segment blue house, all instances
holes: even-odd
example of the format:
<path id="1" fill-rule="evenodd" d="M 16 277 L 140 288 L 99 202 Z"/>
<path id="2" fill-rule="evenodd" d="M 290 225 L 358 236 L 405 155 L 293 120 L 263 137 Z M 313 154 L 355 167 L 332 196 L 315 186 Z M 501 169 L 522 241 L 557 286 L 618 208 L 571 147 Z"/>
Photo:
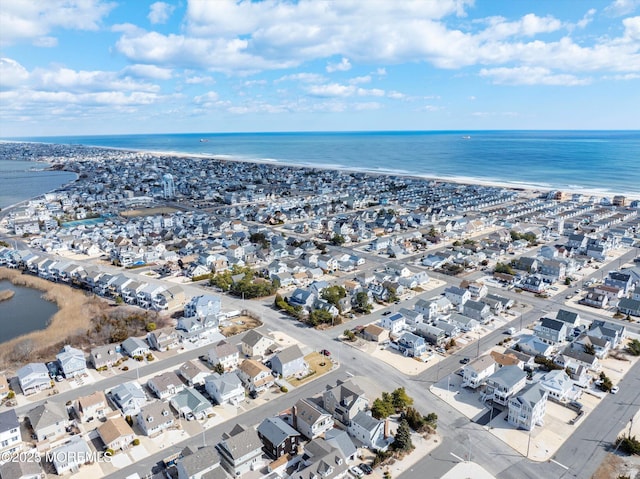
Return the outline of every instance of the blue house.
<path id="1" fill-rule="evenodd" d="M 426 344 L 424 338 L 421 337 L 409 332 L 407 332 L 402 335 L 398 341 L 399 351 L 403 353 L 405 356 L 412 357 L 417 357 L 423 355 L 426 351 Z"/>

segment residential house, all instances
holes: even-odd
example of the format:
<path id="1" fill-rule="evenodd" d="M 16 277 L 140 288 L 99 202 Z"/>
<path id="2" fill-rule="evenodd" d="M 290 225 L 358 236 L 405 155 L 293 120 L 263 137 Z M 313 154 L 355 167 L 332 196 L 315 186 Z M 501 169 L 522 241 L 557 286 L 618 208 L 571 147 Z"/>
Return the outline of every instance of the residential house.
<path id="1" fill-rule="evenodd" d="M 566 276 L 566 265 L 564 262 L 553 259 L 546 259 L 541 262 L 539 266 L 538 273 L 544 280 L 551 283 L 564 280 Z"/>
<path id="2" fill-rule="evenodd" d="M 546 318 L 542 318 L 541 322 L 534 327 L 534 335 L 547 344 L 554 345 L 565 342 L 568 334 L 567 327 L 567 323 L 558 320 L 544 317 Z"/>
<path id="3" fill-rule="evenodd" d="M 388 330 L 392 335 L 399 335 L 405 327 L 406 323 L 405 319 L 403 315 L 399 313 L 395 313 L 390 315 L 382 317 L 380 321 L 380 325 L 384 328 Z"/>
<path id="4" fill-rule="evenodd" d="M 322 399 L 322 407 L 335 419 L 346 425 L 350 424 L 351 421 L 359 412 L 367 409 L 369 404 L 368 400 L 364 395 L 364 391 L 358 386 L 351 381 L 339 382 L 336 386 L 323 392 Z"/>
<path id="5" fill-rule="evenodd" d="M 446 337 L 453 338 L 459 335 L 461 332 L 460 328 L 456 324 L 447 321 L 443 319 L 438 319 L 433 324 L 437 327 L 444 331 Z"/>
<path id="6" fill-rule="evenodd" d="M 65 345 L 61 351 L 56 355 L 56 359 L 63 373 L 66 378 L 73 378 L 73 377 L 87 374 L 86 363 L 83 351 L 72 347 L 69 345 Z"/>
<path id="7" fill-rule="evenodd" d="M 170 402 L 171 406 L 177 411 L 179 415 L 188 419 L 196 419 L 200 420 L 207 417 L 213 413 L 213 409 L 211 403 L 199 392 L 193 388 L 186 388 L 175 395 L 171 397 Z"/>
<path id="8" fill-rule="evenodd" d="M 312 478 L 333 479 L 340 479 L 347 476 L 348 466 L 346 458 L 338 448 L 332 446 L 325 440 L 321 438 L 316 438 L 305 445 L 301 460 L 296 471 L 290 477 L 290 479 L 308 479 Z"/>
<path id="9" fill-rule="evenodd" d="M 540 387 L 547 391 L 549 398 L 559 402 L 564 402 L 577 399 L 580 395 L 580 393 L 574 385 L 574 383 L 564 369 L 554 370 L 545 373 L 539 382 Z"/>
<path id="10" fill-rule="evenodd" d="M 273 343 L 272 339 L 262 334 L 254 329 L 252 329 L 246 333 L 241 342 L 242 353 L 249 357 L 263 357 L 267 355 L 267 351 L 272 347 Z"/>
<path id="11" fill-rule="evenodd" d="M 386 450 L 390 442 L 385 434 L 385 421 L 373 418 L 369 412 L 360 411 L 353 419 L 349 425 L 347 430 L 350 435 L 359 441 L 365 446 L 373 450 Z"/>
<path id="12" fill-rule="evenodd" d="M 271 369 L 284 379 L 296 375 L 304 374 L 308 369 L 308 365 L 304 359 L 304 356 L 298 345 L 292 345 L 275 355 L 271 360 Z"/>
<path id="13" fill-rule="evenodd" d="M 468 317 L 472 318 L 481 323 L 484 324 L 490 319 L 491 315 L 491 309 L 489 305 L 483 302 L 471 300 L 467 300 L 463 305 L 463 314 Z"/>
<path id="14" fill-rule="evenodd" d="M 471 294 L 469 290 L 461 288 L 454 286 L 450 286 L 445 289 L 444 293 L 446 298 L 454 305 L 459 307 L 471 299 Z"/>
<path id="15" fill-rule="evenodd" d="M 107 402 L 105 395 L 102 391 L 97 391 L 87 396 L 78 397 L 74 407 L 77 416 L 81 422 L 87 422 L 93 419 L 100 419 L 106 417 L 111 410 Z"/>
<path id="16" fill-rule="evenodd" d="M 475 331 L 480 328 L 480 322 L 468 316 L 457 313 L 453 313 L 449 319 L 450 324 L 456 326 L 460 330 L 466 332 L 471 332 Z"/>
<path id="17" fill-rule="evenodd" d="M 113 366 L 118 361 L 122 358 L 122 356 L 119 351 L 119 346 L 115 344 L 107 344 L 109 345 L 100 346 L 92 349 L 90 355 L 90 361 L 96 369 L 108 368 Z"/>
<path id="18" fill-rule="evenodd" d="M 5 398 L 9 395 L 10 389 L 9 384 L 6 377 L 4 375 L 0 374 L 0 401 Z"/>
<path id="19" fill-rule="evenodd" d="M 496 371 L 497 367 L 496 363 L 492 356 L 488 355 L 483 355 L 465 365 L 463 369 L 463 380 L 462 387 L 469 387 L 475 389 L 485 384 L 487 378 L 491 376 Z"/>
<path id="20" fill-rule="evenodd" d="M 587 353 L 576 348 L 571 348 L 571 346 L 566 346 L 563 351 L 554 358 L 554 362 L 559 366 L 570 372 L 572 376 L 578 373 L 580 366 L 586 370 L 596 371 L 599 367 L 599 361 L 596 355 Z"/>
<path id="21" fill-rule="evenodd" d="M 195 360 L 184 362 L 178 370 L 178 374 L 185 380 L 188 386 L 193 386 L 204 385 L 206 377 L 211 374 L 211 370 L 199 361 Z"/>
<path id="22" fill-rule="evenodd" d="M 26 415 L 29 422 L 38 442 L 47 440 L 50 442 L 61 437 L 66 433 L 66 428 L 71 424 L 66 406 L 62 404 L 45 401 L 44 403 L 37 406 L 30 410 Z"/>
<path id="23" fill-rule="evenodd" d="M 325 433 L 325 437 L 324 438 L 327 444 L 341 452 L 348 462 L 356 460 L 358 451 L 351 438 L 346 431 L 333 428 Z"/>
<path id="24" fill-rule="evenodd" d="M 437 302 L 420 299 L 415 303 L 414 308 L 416 312 L 421 313 L 426 320 L 431 320 L 435 318 L 438 312 L 438 307 L 436 303 Z"/>
<path id="25" fill-rule="evenodd" d="M 263 450 L 271 459 L 277 459 L 287 454 L 296 455 L 299 447 L 303 441 L 302 435 L 279 417 L 271 417 L 263 420 L 257 428 L 257 434 L 263 444 Z"/>
<path id="26" fill-rule="evenodd" d="M 589 335 L 587 332 L 582 332 L 570 345 L 571 347 L 580 351 L 589 352 L 593 352 L 599 360 L 605 358 L 608 354 L 611 348 L 611 341 L 605 337 L 598 337 Z"/>
<path id="27" fill-rule="evenodd" d="M 541 356 L 548 357 L 552 354 L 554 350 L 553 346 L 543 341 L 535 335 L 521 335 L 518 340 L 517 345 L 518 349 L 523 352 L 535 356 Z"/>
<path id="28" fill-rule="evenodd" d="M 274 383 L 274 378 L 270 370 L 266 366 L 259 362 L 251 359 L 245 359 L 241 364 L 237 372 L 245 387 L 251 391 L 255 391 L 258 393 L 269 389 Z"/>
<path id="29" fill-rule="evenodd" d="M 147 383 L 148 388 L 160 399 L 166 399 L 174 395 L 183 390 L 185 386 L 176 373 L 172 371 L 168 371 L 152 377 Z"/>
<path id="30" fill-rule="evenodd" d="M 296 288 L 288 299 L 289 304 L 293 306 L 299 306 L 306 309 L 311 309 L 316 299 L 316 295 L 315 295 L 310 291 L 304 289 Z"/>
<path id="31" fill-rule="evenodd" d="M 39 462 L 31 461 L 10 461 L 0 465 L 0 479 L 45 479 L 45 474 Z"/>
<path id="32" fill-rule="evenodd" d="M 434 345 L 439 346 L 443 344 L 446 340 L 446 336 L 445 331 L 437 327 L 430 324 L 419 324 L 416 331 L 430 343 Z"/>
<path id="33" fill-rule="evenodd" d="M 610 272 L 605 280 L 604 284 L 608 286 L 615 286 L 621 288 L 626 296 L 628 292 L 632 289 L 634 283 L 633 278 L 631 274 L 627 273 L 613 271 Z"/>
<path id="34" fill-rule="evenodd" d="M 0 452 L 3 458 L 12 456 L 22 448 L 22 438 L 20 430 L 20 424 L 14 408 L 0 412 Z"/>
<path id="35" fill-rule="evenodd" d="M 578 313 L 569 311 L 560 308 L 556 315 L 556 320 L 565 322 L 567 325 L 567 330 L 572 329 L 580 325 L 581 321 L 580 315 Z"/>
<path id="36" fill-rule="evenodd" d="M 293 409 L 292 418 L 293 427 L 309 439 L 319 437 L 334 426 L 334 421 L 331 414 L 307 399 L 299 399 L 296 403 Z"/>
<path id="37" fill-rule="evenodd" d="M 147 342 L 139 338 L 135 337 L 128 337 L 122 344 L 122 349 L 124 353 L 133 358 L 138 357 L 143 357 L 151 351 Z"/>
<path id="38" fill-rule="evenodd" d="M 594 320 L 589 328 L 589 335 L 594 337 L 608 339 L 611 343 L 611 348 L 617 348 L 626 337 L 626 327 L 620 324 L 602 320 Z"/>
<path id="39" fill-rule="evenodd" d="M 140 409 L 147 401 L 147 397 L 140 384 L 134 381 L 130 381 L 114 386 L 108 394 L 111 399 L 114 403 L 122 412 L 126 416 L 128 415 L 133 416 L 139 413 Z"/>
<path id="40" fill-rule="evenodd" d="M 521 369 L 516 366 L 506 366 L 499 369 L 486 379 L 486 390 L 484 396 L 485 400 L 491 400 L 496 403 L 506 406 L 510 398 L 512 397 L 525 387 L 527 374 Z"/>
<path id="41" fill-rule="evenodd" d="M 220 462 L 219 455 L 215 446 L 205 446 L 196 450 L 190 447 L 186 447 L 181 453 L 179 458 L 176 463 L 177 479 L 227 479 L 228 475 L 220 466 Z"/>
<path id="42" fill-rule="evenodd" d="M 228 404 L 237 405 L 245 399 L 245 390 L 241 380 L 236 372 L 226 372 L 223 374 L 213 373 L 206 378 L 205 383 L 205 387 L 208 394 L 213 399 L 219 404 Z"/>
<path id="43" fill-rule="evenodd" d="M 523 370 L 525 364 L 523 359 L 519 357 L 512 353 L 500 353 L 496 351 L 492 351 L 488 354 L 492 357 L 496 364 L 496 368 L 500 368 L 506 366 L 516 366 Z"/>
<path id="44" fill-rule="evenodd" d="M 155 436 L 173 427 L 176 423 L 175 418 L 170 408 L 170 404 L 165 401 L 154 401 L 142 407 L 136 418 L 137 423 L 145 435 L 151 437 Z"/>
<path id="45" fill-rule="evenodd" d="M 148 333 L 146 338 L 149 345 L 154 349 L 162 352 L 177 348 L 180 344 L 180 337 L 177 331 L 174 328 L 168 327 L 157 330 Z"/>
<path id="46" fill-rule="evenodd" d="M 592 307 L 602 309 L 606 308 L 609 303 L 609 297 L 604 294 L 593 292 L 589 292 L 579 303 Z"/>
<path id="47" fill-rule="evenodd" d="M 221 340 L 212 347 L 208 352 L 208 362 L 211 366 L 215 366 L 217 364 L 221 364 L 226 371 L 234 369 L 239 365 L 239 351 L 237 347 L 224 340 Z"/>
<path id="48" fill-rule="evenodd" d="M 133 441 L 135 436 L 134 432 L 123 416 L 118 415 L 108 419 L 97 428 L 97 433 L 104 443 L 106 448 L 114 451 L 128 448 Z"/>
<path id="49" fill-rule="evenodd" d="M 27 396 L 53 387 L 52 381 L 49 375 L 49 371 L 44 363 L 30 363 L 17 370 L 17 374 L 18 382 L 24 395 Z"/>
<path id="50" fill-rule="evenodd" d="M 627 314 L 631 316 L 640 317 L 640 300 L 629 298 L 622 298 L 619 302 L 617 306 L 619 312 L 623 314 Z"/>
<path id="51" fill-rule="evenodd" d="M 51 457 L 53 457 L 53 465 L 58 476 L 62 475 L 68 472 L 77 472 L 81 466 L 94 461 L 95 455 L 91 453 L 88 444 L 82 436 L 78 435 L 72 436 L 69 441 L 63 445 L 56 448 L 51 451 Z"/>
<path id="52" fill-rule="evenodd" d="M 520 393 L 510 398 L 508 404 L 508 422 L 520 428 L 527 430 L 532 430 L 537 425 L 544 426 L 544 418 L 546 411 L 546 405 L 548 392 L 538 384 L 534 384 L 529 387 Z"/>
<path id="53" fill-rule="evenodd" d="M 540 276 L 532 275 L 525 278 L 520 284 L 520 288 L 526 291 L 529 291 L 535 293 L 540 294 L 545 292 L 547 288 L 546 284 Z"/>
<path id="54" fill-rule="evenodd" d="M 223 433 L 222 437 L 222 441 L 218 443 L 216 447 L 220 455 L 222 467 L 233 476 L 239 476 L 248 472 L 254 469 L 260 461 L 262 454 L 262 443 L 255 429 L 236 424 L 229 433 Z"/>
<path id="55" fill-rule="evenodd" d="M 404 355 L 408 357 L 419 357 L 426 353 L 426 344 L 424 338 L 410 332 L 404 332 L 397 342 L 399 351 Z"/>
<path id="56" fill-rule="evenodd" d="M 361 336 L 366 340 L 371 341 L 378 343 L 381 343 L 389 340 L 389 331 L 381 327 L 374 324 L 370 324 L 365 327 L 361 332 Z"/>

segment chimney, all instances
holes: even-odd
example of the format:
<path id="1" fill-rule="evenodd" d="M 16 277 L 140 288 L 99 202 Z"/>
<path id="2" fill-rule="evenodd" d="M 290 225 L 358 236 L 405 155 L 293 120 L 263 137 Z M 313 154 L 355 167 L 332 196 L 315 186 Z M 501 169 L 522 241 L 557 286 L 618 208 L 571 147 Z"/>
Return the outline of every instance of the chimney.
<path id="1" fill-rule="evenodd" d="M 292 418 L 291 423 L 293 428 L 297 430 L 297 407 L 294 405 L 292 408 Z"/>

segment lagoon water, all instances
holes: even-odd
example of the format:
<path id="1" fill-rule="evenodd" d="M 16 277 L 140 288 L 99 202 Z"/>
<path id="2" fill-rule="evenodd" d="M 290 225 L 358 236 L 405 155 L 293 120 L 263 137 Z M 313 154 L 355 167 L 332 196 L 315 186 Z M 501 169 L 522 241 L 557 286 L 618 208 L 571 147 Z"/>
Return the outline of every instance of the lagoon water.
<path id="1" fill-rule="evenodd" d="M 640 131 L 395 131 L 387 132 L 248 133 L 208 133 L 21 138 L 20 140 L 42 142 L 207 155 L 232 159 L 277 162 L 309 166 L 344 168 L 383 173 L 409 174 L 443 178 L 490 181 L 507 186 L 527 186 L 571 190 L 581 189 L 640 196 Z"/>
<path id="2" fill-rule="evenodd" d="M 42 298 L 42 292 L 38 290 L 14 285 L 8 281 L 4 280 L 0 282 L 0 290 L 5 290 L 10 289 L 16 293 L 10 300 L 0 302 L 0 343 L 10 340 L 21 335 L 46 328 L 51 318 L 58 310 L 57 305 Z"/>

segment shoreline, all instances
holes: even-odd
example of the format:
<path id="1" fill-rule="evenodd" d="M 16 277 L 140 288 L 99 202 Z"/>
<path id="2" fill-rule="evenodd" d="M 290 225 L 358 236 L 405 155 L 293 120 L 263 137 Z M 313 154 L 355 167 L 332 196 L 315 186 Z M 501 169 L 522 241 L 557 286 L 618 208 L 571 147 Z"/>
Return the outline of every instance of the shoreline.
<path id="1" fill-rule="evenodd" d="M 375 176 L 393 176 L 423 180 L 472 186 L 496 187 L 514 191 L 534 193 L 557 191 L 593 196 L 597 198 L 608 198 L 618 195 L 624 196 L 629 200 L 640 200 L 640 192 L 621 191 L 584 187 L 574 187 L 579 185 L 556 186 L 546 183 L 533 183 L 520 180 L 506 180 L 491 178 L 481 178 L 458 175 L 454 176 L 428 173 L 421 174 L 404 170 L 393 170 L 371 169 L 363 167 L 351 167 L 343 165 L 327 164 L 297 163 L 269 158 L 245 158 L 234 155 L 181 152 L 172 150 L 151 150 L 143 149 L 84 144 L 71 146 L 94 148 L 120 152 L 202 160 L 208 160 L 255 164 L 304 169 L 313 169 L 327 171 L 338 171 L 348 173 L 357 173 Z M 76 174 L 76 178 L 72 181 L 66 183 L 57 188 L 35 196 L 18 203 L 2 208 L 1 213 L 40 196 L 57 191 L 75 182 L 79 179 L 78 173 L 64 168 L 64 163 L 63 168 L 55 171 L 63 171 Z M 24 141 L 17 141 L 15 143 L 65 145 L 60 143 Z"/>
<path id="2" fill-rule="evenodd" d="M 91 324 L 91 320 L 95 315 L 100 313 L 100 303 L 93 298 L 85 296 L 82 292 L 73 290 L 70 286 L 53 283 L 38 277 L 23 274 L 19 271 L 0 267 L 0 280 L 6 280 L 17 286 L 32 288 L 42 292 L 44 299 L 54 302 L 58 308 L 57 312 L 50 318 L 45 328 L 29 332 L 0 344 L 0 369 L 17 367 L 15 362 L 11 360 L 14 350 L 19 344 L 30 341 L 32 345 L 32 360 L 40 353 L 46 354 L 46 350 L 69 337 L 87 330 Z"/>

